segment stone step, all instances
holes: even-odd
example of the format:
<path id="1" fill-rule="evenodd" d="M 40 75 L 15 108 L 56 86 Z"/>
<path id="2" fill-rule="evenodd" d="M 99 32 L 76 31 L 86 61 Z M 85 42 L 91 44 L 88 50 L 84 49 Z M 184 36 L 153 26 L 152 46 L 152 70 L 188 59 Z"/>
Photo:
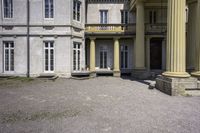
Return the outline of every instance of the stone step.
<path id="1" fill-rule="evenodd" d="M 186 94 L 190 96 L 200 96 L 200 90 L 186 90 Z"/>

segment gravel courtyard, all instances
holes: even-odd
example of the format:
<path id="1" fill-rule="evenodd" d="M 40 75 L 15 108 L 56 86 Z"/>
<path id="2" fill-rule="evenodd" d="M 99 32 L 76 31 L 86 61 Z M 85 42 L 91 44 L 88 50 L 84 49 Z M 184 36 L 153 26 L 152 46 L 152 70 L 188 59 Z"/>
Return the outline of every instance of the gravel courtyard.
<path id="1" fill-rule="evenodd" d="M 50 80 L 44 79 L 34 79 L 16 78 L 7 80 L 3 79 L 0 79 L 0 133 L 105 133 L 183 133 L 200 133 L 200 97 L 171 97 L 162 93 L 156 89 L 152 90 L 148 90 L 148 86 L 144 83 L 128 79 L 124 79 L 111 77 L 99 77 L 93 79 L 85 80 L 63 79 Z"/>

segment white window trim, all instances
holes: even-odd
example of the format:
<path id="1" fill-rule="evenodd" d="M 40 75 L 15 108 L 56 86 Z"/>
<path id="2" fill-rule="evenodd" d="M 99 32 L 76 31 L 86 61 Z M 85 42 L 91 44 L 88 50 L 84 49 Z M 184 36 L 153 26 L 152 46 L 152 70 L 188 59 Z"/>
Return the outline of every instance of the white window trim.
<path id="1" fill-rule="evenodd" d="M 81 23 L 82 21 L 82 14 L 83 10 L 82 5 L 83 3 L 79 0 L 75 0 L 80 3 L 80 20 L 78 22 L 77 17 L 77 15 L 75 20 L 73 14 L 74 16 L 73 6 L 74 8 L 74 0 L 72 2 L 72 20 L 78 23 Z M 76 15 L 77 13 L 77 5 L 76 7 Z"/>
<path id="2" fill-rule="evenodd" d="M 43 69 L 44 73 L 55 73 L 55 61 L 56 63 L 55 56 L 55 41 L 49 40 L 50 41 L 43 41 Z M 53 48 L 50 48 L 51 49 L 53 49 L 54 53 L 53 60 L 54 58 L 54 65 L 53 63 L 54 67 L 54 69 L 52 72 L 49 68 L 48 72 L 45 67 L 46 63 L 45 65 L 45 51 L 46 47 L 45 49 L 45 43 L 47 43 L 48 42 L 48 43 L 53 42 Z M 50 53 L 48 56 L 49 60 L 50 58 Z M 50 64 L 50 59 L 49 61 L 49 66 Z M 49 50 L 49 46 L 48 48 Z M 50 69 L 50 66 L 49 67 Z"/>
<path id="3" fill-rule="evenodd" d="M 7 74 L 11 74 L 15 73 L 15 56 L 14 59 L 14 69 L 12 72 L 10 69 L 10 60 L 9 63 L 9 69 L 8 72 L 5 68 L 5 63 L 6 65 L 5 60 L 5 49 L 9 49 L 9 61 L 10 59 L 10 49 L 14 49 L 15 49 L 15 44 L 14 41 L 9 41 L 5 40 L 7 41 L 3 41 L 3 72 Z M 10 48 L 10 46 L 9 44 L 9 48 L 5 48 L 5 42 L 12 42 L 14 45 L 14 47 L 12 48 Z M 14 57 L 15 55 L 15 50 L 14 51 Z"/>
<path id="4" fill-rule="evenodd" d="M 72 68 L 73 72 L 78 72 L 82 71 L 82 43 L 80 42 L 74 42 L 76 41 L 73 42 L 72 55 L 73 53 L 72 59 L 73 57 L 72 62 Z M 77 53 L 78 49 L 80 52 L 80 65 L 79 63 L 80 67 L 80 70 L 77 70 L 78 59 L 77 61 L 76 59 L 76 70 L 74 70 L 74 52 L 73 54 L 74 51 L 75 49 Z M 80 44 L 80 49 L 76 48 L 74 48 L 74 44 Z M 77 60 L 78 55 L 76 53 L 76 58 Z"/>
<path id="5" fill-rule="evenodd" d="M 44 20 L 49 21 L 53 21 L 55 17 L 55 14 L 56 10 L 55 12 L 56 8 L 54 7 L 56 7 L 56 3 L 54 2 L 57 0 L 53 0 L 53 18 L 46 18 L 45 15 L 45 0 L 43 0 L 43 16 Z"/>
<path id="6" fill-rule="evenodd" d="M 2 0 L 2 18 L 5 20 L 12 20 L 14 17 L 14 0 L 13 1 L 13 2 L 12 9 L 13 7 L 12 17 L 10 18 L 6 18 L 4 15 L 4 0 Z"/>

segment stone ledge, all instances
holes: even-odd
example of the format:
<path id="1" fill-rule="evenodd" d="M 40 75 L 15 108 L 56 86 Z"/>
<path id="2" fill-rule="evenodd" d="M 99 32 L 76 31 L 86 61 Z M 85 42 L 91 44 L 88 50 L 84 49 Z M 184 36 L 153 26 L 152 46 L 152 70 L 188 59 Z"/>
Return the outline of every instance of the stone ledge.
<path id="1" fill-rule="evenodd" d="M 197 81 L 197 88 L 199 88 L 200 90 L 200 81 Z"/>

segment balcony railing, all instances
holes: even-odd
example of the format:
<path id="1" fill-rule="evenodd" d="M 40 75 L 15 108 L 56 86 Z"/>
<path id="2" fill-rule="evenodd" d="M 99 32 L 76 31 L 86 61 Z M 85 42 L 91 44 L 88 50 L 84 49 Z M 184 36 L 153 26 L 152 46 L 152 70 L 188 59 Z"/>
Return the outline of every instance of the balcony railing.
<path id="1" fill-rule="evenodd" d="M 136 25 L 134 24 L 86 24 L 86 33 L 134 33 L 135 31 Z"/>
<path id="2" fill-rule="evenodd" d="M 146 23 L 148 24 L 145 24 L 145 29 L 146 33 L 158 33 L 163 32 L 161 33 L 166 32 L 167 28 L 167 23 L 162 23 L 150 24 Z"/>
<path id="3" fill-rule="evenodd" d="M 123 34 L 128 33 L 132 34 L 136 33 L 136 24 L 86 24 L 86 28 L 85 32 L 88 33 L 105 33 L 103 34 L 110 33 L 119 33 Z M 166 33 L 167 27 L 167 23 L 160 23 L 152 24 L 146 23 L 145 26 L 145 32 L 148 33 Z"/>

